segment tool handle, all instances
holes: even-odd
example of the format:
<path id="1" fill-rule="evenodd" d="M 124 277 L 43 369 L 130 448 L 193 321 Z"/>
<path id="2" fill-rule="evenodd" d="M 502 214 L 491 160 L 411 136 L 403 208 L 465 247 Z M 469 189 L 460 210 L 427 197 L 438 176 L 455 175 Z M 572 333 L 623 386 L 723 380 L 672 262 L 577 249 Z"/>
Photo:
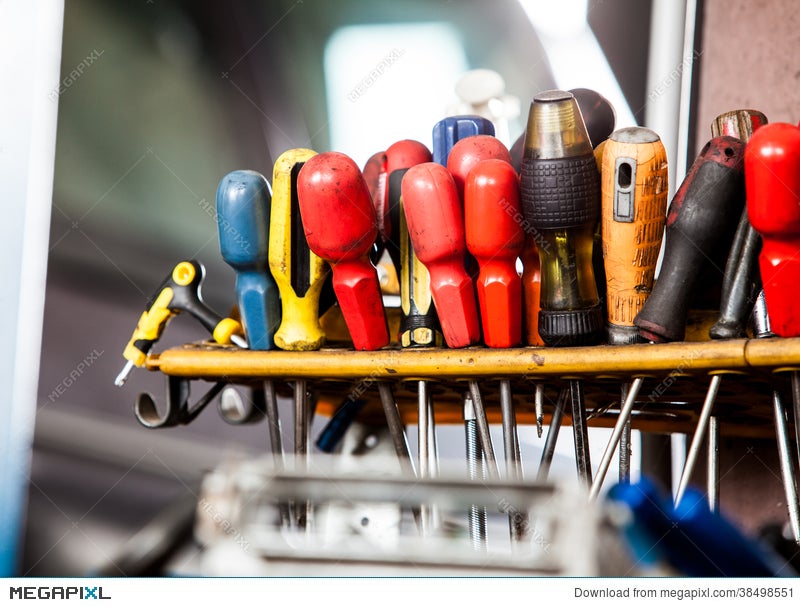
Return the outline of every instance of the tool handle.
<path id="1" fill-rule="evenodd" d="M 476 163 L 467 176 L 464 191 L 466 242 L 469 252 L 477 259 L 480 270 L 477 282 L 477 290 L 485 344 L 490 347 L 511 347 L 521 343 L 522 319 L 522 296 L 521 281 L 516 269 L 516 260 L 521 253 L 525 240 L 525 234 L 519 221 L 521 217 L 518 178 L 513 168 L 507 160 L 487 159 Z M 458 143 L 451 156 L 452 160 L 459 145 L 470 140 Z"/>
<path id="2" fill-rule="evenodd" d="M 465 182 L 470 171 L 481 161 L 491 159 L 499 159 L 511 165 L 511 156 L 505 145 L 492 135 L 475 135 L 458 141 L 453 147 L 448 157 L 447 166 L 456 184 L 460 196 L 463 201 Z"/>
<path id="3" fill-rule="evenodd" d="M 419 347 L 441 346 L 443 342 L 440 322 L 433 301 L 428 269 L 421 263 L 413 248 L 403 210 L 402 181 L 408 169 L 399 169 L 392 172 L 389 179 L 389 194 L 393 207 L 398 209 L 397 223 L 400 227 L 398 238 L 400 265 L 399 277 L 401 302 L 400 341 L 402 347 L 421 346 Z"/>
<path id="4" fill-rule="evenodd" d="M 800 335 L 800 300 L 797 296 L 797 286 L 800 282 L 800 172 L 800 129 L 792 124 L 774 123 L 759 128 L 752 136 L 746 149 L 746 165 L 747 211 L 752 227 L 762 235 L 763 242 L 759 263 L 772 332 L 783 337 L 792 337 Z"/>
<path id="5" fill-rule="evenodd" d="M 281 297 L 282 312 L 280 325 L 274 336 L 274 343 L 283 350 L 304 351 L 319 349 L 325 342 L 326 337 L 319 320 L 319 307 L 322 288 L 330 271 L 325 262 L 318 256 L 311 252 L 306 241 L 300 216 L 297 192 L 297 177 L 305 162 L 317 154 L 313 150 L 302 148 L 288 150 L 279 156 L 273 168 L 273 190 L 269 231 L 269 266 Z"/>
<path id="6" fill-rule="evenodd" d="M 544 342 L 539 334 L 538 323 L 540 308 L 541 282 L 541 273 L 538 249 L 534 237 L 528 234 L 521 258 L 523 266 L 522 282 L 524 327 L 526 344 L 530 346 L 543 346 Z"/>
<path id="7" fill-rule="evenodd" d="M 277 288 L 268 270 L 270 208 L 271 198 L 267 181 L 260 173 L 249 170 L 236 170 L 224 176 L 220 182 L 216 193 L 217 219 L 221 253 L 223 258 L 237 273 L 236 288 L 237 300 L 249 347 L 258 350 L 272 349 L 273 335 L 280 322 L 280 311 Z"/>
<path id="8" fill-rule="evenodd" d="M 388 344 L 389 338 L 377 273 L 368 259 L 368 253 L 378 234 L 376 216 L 367 186 L 356 164 L 346 155 L 335 152 L 326 152 L 309 159 L 300 171 L 297 181 L 298 199 L 304 230 L 310 250 L 329 262 L 333 268 L 333 286 L 355 347 L 359 350 L 373 350 Z"/>
<path id="9" fill-rule="evenodd" d="M 656 342 L 677 341 L 683 340 L 690 301 L 702 269 L 721 247 L 728 247 L 731 242 L 724 242 L 725 235 L 731 233 L 731 227 L 740 215 L 744 202 L 743 164 L 744 158 L 744 143 L 732 137 L 722 136 L 710 140 L 702 150 L 671 202 L 667 219 L 664 256 L 659 277 L 650 296 L 634 322 L 643 338 Z"/>
<path id="10" fill-rule="evenodd" d="M 424 163 L 410 168 L 402 181 L 402 194 L 404 202 L 404 210 L 412 245 L 419 259 L 430 271 L 432 295 L 438 311 L 445 340 L 449 346 L 454 348 L 467 346 L 477 342 L 480 337 L 480 329 L 472 280 L 464 269 L 464 259 L 466 248 L 463 216 L 457 190 L 452 177 L 444 166 L 433 163 Z"/>
<path id="11" fill-rule="evenodd" d="M 460 115 L 445 118 L 434 125 L 432 133 L 433 144 L 432 149 L 432 158 L 434 162 L 443 166 L 447 166 L 448 158 L 453 147 L 459 140 L 476 135 L 496 135 L 493 123 L 489 120 L 480 116 L 472 115 Z"/>
<path id="12" fill-rule="evenodd" d="M 621 345 L 639 341 L 638 332 L 633 322 L 651 292 L 665 224 L 668 191 L 667 158 L 666 151 L 658 135 L 648 129 L 633 127 L 615 131 L 605 143 L 602 164 L 602 246 L 606 281 L 607 333 L 609 343 Z"/>

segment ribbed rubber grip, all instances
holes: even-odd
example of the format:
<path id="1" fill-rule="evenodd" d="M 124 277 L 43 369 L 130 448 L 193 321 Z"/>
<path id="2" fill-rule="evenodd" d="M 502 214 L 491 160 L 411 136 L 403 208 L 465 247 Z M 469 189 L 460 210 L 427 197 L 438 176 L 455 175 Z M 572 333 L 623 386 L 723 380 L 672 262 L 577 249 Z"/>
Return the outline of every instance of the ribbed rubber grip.
<path id="1" fill-rule="evenodd" d="M 593 154 L 588 154 L 581 156 L 558 159 L 523 158 L 521 184 L 521 201 L 526 220 L 538 229 L 558 229 L 594 224 L 599 220 L 600 208 L 598 203 L 600 191 L 600 177 Z"/>
<path id="2" fill-rule="evenodd" d="M 602 340 L 604 333 L 604 320 L 601 306 L 597 305 L 587 309 L 567 311 L 553 311 L 539 310 L 539 334 L 546 346 L 559 346 L 563 347 L 595 345 Z"/>

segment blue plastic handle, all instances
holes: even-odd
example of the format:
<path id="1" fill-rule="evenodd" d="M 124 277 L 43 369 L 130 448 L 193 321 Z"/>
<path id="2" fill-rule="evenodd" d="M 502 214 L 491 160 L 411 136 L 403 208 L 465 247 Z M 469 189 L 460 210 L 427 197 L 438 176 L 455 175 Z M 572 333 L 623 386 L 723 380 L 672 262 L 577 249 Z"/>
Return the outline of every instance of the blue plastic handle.
<path id="1" fill-rule="evenodd" d="M 435 124 L 433 128 L 433 140 L 432 153 L 433 161 L 446 167 L 449 154 L 453 146 L 460 140 L 473 135 L 495 135 L 494 125 L 490 120 L 476 115 L 449 116 Z"/>
<path id="2" fill-rule="evenodd" d="M 220 248 L 223 259 L 237 272 L 236 289 L 238 305 L 249 347 L 254 350 L 270 350 L 273 346 L 273 335 L 280 323 L 280 311 L 278 290 L 268 268 L 268 241 L 271 198 L 266 179 L 258 172 L 247 170 L 238 170 L 228 174 L 220 181 L 216 198 Z"/>

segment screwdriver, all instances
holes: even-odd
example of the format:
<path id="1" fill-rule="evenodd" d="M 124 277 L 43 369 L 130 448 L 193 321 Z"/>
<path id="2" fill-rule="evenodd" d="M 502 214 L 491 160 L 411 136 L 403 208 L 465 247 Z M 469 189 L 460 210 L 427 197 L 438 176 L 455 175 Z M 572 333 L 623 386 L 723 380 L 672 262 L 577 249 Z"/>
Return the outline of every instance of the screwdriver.
<path id="1" fill-rule="evenodd" d="M 718 248 L 729 246 L 732 234 L 744 204 L 743 172 L 744 144 L 737 138 L 721 136 L 713 138 L 704 146 L 670 204 L 667 218 L 663 260 L 659 278 L 646 302 L 634 321 L 642 337 L 655 342 L 680 341 L 684 339 L 688 309 L 702 269 Z"/>
<path id="2" fill-rule="evenodd" d="M 763 244 L 759 259 L 759 264 L 771 330 L 780 337 L 800 337 L 800 306 L 796 292 L 796 287 L 800 278 L 800 260 L 798 254 L 800 239 L 800 128 L 788 123 L 774 123 L 762 127 L 753 133 L 745 152 L 747 211 L 752 227 L 762 236 Z M 795 369 L 791 373 L 795 435 L 800 457 L 800 374 Z"/>
<path id="3" fill-rule="evenodd" d="M 779 459 L 790 524 L 795 542 L 800 545 L 800 496 L 798 492 L 797 477 L 795 472 L 796 466 L 791 450 L 791 441 L 788 428 L 788 412 L 777 389 L 773 389 L 772 395 L 776 437 L 779 455 Z M 753 311 L 753 329 L 754 337 L 758 339 L 774 337 L 775 335 L 771 330 L 763 289 L 758 296 Z"/>
<path id="4" fill-rule="evenodd" d="M 725 268 L 719 319 L 710 329 L 709 334 L 712 339 L 740 338 L 746 336 L 745 326 L 761 284 L 757 261 L 762 239 L 749 223 L 746 209 L 743 210 Z M 767 119 L 762 113 L 755 110 L 737 110 L 721 114 L 715 118 L 711 125 L 712 136 L 726 135 L 738 138 L 747 143 L 754 131 L 767 123 Z"/>
<path id="5" fill-rule="evenodd" d="M 405 219 L 401 189 L 402 180 L 409 167 L 431 161 L 431 153 L 424 144 L 413 140 L 402 140 L 391 145 L 385 152 L 385 166 L 387 185 L 385 192 L 386 199 L 387 247 L 392 256 L 400 283 L 401 315 L 399 340 L 402 348 L 442 346 L 442 334 L 430 291 L 430 276 L 413 251 Z M 435 464 L 431 460 L 436 450 L 430 439 L 435 439 L 432 406 L 429 401 L 426 382 L 420 379 L 417 384 L 418 410 L 418 435 L 420 477 L 429 477 Z M 427 535 L 432 515 L 427 508 L 422 508 L 422 532 Z M 388 415 L 395 411 L 385 406 Z M 396 437 L 396 445 L 400 444 Z"/>
<path id="6" fill-rule="evenodd" d="M 602 315 L 592 265 L 592 250 L 595 227 L 600 215 L 600 192 L 599 175 L 588 134 L 574 96 L 565 91 L 546 91 L 534 97 L 529 114 L 520 190 L 523 212 L 527 221 L 540 234 L 539 253 L 542 276 L 539 319 L 539 333 L 546 346 L 579 346 L 597 344 L 602 338 Z M 591 466 L 588 448 L 588 431 L 581 383 L 571 379 L 570 386 L 577 467 L 579 478 L 588 485 L 591 481 Z"/>
<path id="7" fill-rule="evenodd" d="M 477 281 L 477 290 L 485 345 L 494 348 L 507 348 L 519 345 L 522 339 L 522 296 L 521 281 L 516 269 L 516 261 L 525 242 L 525 235 L 521 225 L 513 218 L 520 215 L 518 175 L 507 160 L 490 159 L 481 161 L 468 172 L 464 189 L 466 246 L 479 264 L 480 271 Z M 509 379 L 500 379 L 500 398 L 507 478 L 520 482 L 523 476 L 516 420 Z M 512 541 L 520 541 L 524 534 L 524 517 L 512 515 L 509 520 Z"/>
<path id="8" fill-rule="evenodd" d="M 368 188 L 357 165 L 346 155 L 336 152 L 325 152 L 307 160 L 299 173 L 297 180 L 298 201 L 304 230 L 310 250 L 331 264 L 333 271 L 333 287 L 356 350 L 377 350 L 390 342 L 377 273 L 367 256 L 378 234 L 377 219 Z"/>
<path id="9" fill-rule="evenodd" d="M 446 165 L 455 182 L 462 201 L 464 197 L 466 179 L 471 169 L 481 161 L 491 159 L 498 159 L 510 164 L 511 158 L 508 150 L 502 142 L 492 135 L 475 135 L 457 141 L 448 156 Z M 504 208 L 500 208 L 502 212 L 507 212 Z"/>
<path id="10" fill-rule="evenodd" d="M 475 344 L 481 336 L 473 284 L 464 267 L 466 248 L 463 214 L 455 182 L 445 167 L 436 163 L 423 163 L 410 168 L 401 182 L 405 214 L 411 241 L 418 258 L 430 272 L 432 296 L 439 315 L 445 341 L 450 348 L 459 348 Z M 477 382 L 470 381 L 470 391 L 483 450 L 487 459 L 490 475 L 498 477 L 483 401 L 477 388 Z"/>
<path id="11" fill-rule="evenodd" d="M 668 189 L 667 154 L 659 136 L 651 130 L 639 126 L 617 130 L 611 134 L 604 147 L 601 178 L 602 206 L 602 244 L 607 284 L 607 339 L 609 344 L 618 345 L 637 343 L 640 339 L 633 321 L 651 291 L 665 224 Z M 643 377 L 636 377 L 632 383 L 623 385 L 620 413 L 596 474 L 590 493 L 592 500 L 598 495 L 614 452 L 623 434 L 629 432 L 632 409 L 643 381 Z"/>
<path id="12" fill-rule="evenodd" d="M 746 207 L 742 212 L 727 259 L 722 284 L 719 319 L 709 330 L 710 339 L 729 339 L 746 337 L 745 325 L 758 293 L 762 289 L 757 260 L 761 245 L 761 238 L 749 223 Z M 712 137 L 723 135 L 736 137 L 746 144 L 754 130 L 767 123 L 766 117 L 760 112 L 753 110 L 736 110 L 718 115 L 711 124 Z M 713 512 L 719 509 L 719 463 L 718 456 L 719 426 L 716 416 L 711 415 L 709 420 L 708 441 L 708 472 L 707 477 L 709 506 Z M 695 450 L 699 450 L 702 436 L 696 434 L 691 445 Z"/>
<path id="13" fill-rule="evenodd" d="M 216 342 L 223 345 L 232 343 L 243 348 L 247 348 L 247 343 L 243 337 L 243 329 L 239 322 L 230 318 L 223 318 L 212 311 L 202 300 L 201 288 L 205 275 L 205 270 L 202 264 L 196 260 L 180 261 L 161 283 L 142 314 L 132 335 L 122 354 L 127 362 L 115 380 L 115 386 L 122 387 L 133 368 L 144 366 L 147 355 L 155 343 L 159 340 L 169 321 L 179 312 L 187 312 L 201 322 L 212 334 Z"/>
<path id="14" fill-rule="evenodd" d="M 237 300 L 249 347 L 254 350 L 270 350 L 273 346 L 273 335 L 280 321 L 280 312 L 277 289 L 268 271 L 268 237 L 267 228 L 270 218 L 270 201 L 271 197 L 266 179 L 258 172 L 247 170 L 236 170 L 223 177 L 218 186 L 216 198 L 221 257 L 236 271 L 236 286 Z"/>
<path id="15" fill-rule="evenodd" d="M 538 319 L 540 308 L 541 280 L 541 273 L 538 249 L 535 236 L 526 224 L 526 231 L 527 235 L 521 256 L 523 271 L 522 277 L 523 311 L 525 343 L 530 346 L 543 346 L 544 343 L 539 334 L 538 325 Z M 538 382 L 535 386 L 535 396 L 534 401 L 537 430 L 537 437 L 542 438 L 544 417 L 543 412 L 544 385 Z"/>
<path id="16" fill-rule="evenodd" d="M 309 149 L 290 149 L 279 156 L 273 168 L 273 191 L 269 229 L 269 266 L 280 293 L 282 312 L 281 323 L 274 337 L 275 343 L 282 350 L 299 351 L 318 350 L 325 342 L 325 335 L 319 320 L 319 305 L 320 295 L 328 270 L 323 260 L 309 250 L 301 225 L 297 197 L 297 176 L 304 163 L 317 154 Z"/>
<path id="17" fill-rule="evenodd" d="M 447 167 L 449 154 L 457 142 L 470 136 L 483 135 L 495 135 L 494 124 L 488 119 L 475 115 L 463 115 L 446 117 L 435 124 L 432 133 L 433 140 L 432 153 L 433 162 Z"/>

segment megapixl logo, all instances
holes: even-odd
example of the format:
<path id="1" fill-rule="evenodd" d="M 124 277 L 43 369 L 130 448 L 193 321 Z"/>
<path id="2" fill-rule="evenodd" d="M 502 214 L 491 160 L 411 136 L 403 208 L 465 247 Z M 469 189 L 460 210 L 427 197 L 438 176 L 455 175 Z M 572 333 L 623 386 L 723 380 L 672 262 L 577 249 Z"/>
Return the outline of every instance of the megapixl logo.
<path id="1" fill-rule="evenodd" d="M 101 600 L 110 599 L 111 597 L 105 594 L 102 586 L 89 587 L 85 586 L 20 586 L 18 587 L 10 587 L 10 599 L 34 600 L 45 599 L 92 599 Z"/>

